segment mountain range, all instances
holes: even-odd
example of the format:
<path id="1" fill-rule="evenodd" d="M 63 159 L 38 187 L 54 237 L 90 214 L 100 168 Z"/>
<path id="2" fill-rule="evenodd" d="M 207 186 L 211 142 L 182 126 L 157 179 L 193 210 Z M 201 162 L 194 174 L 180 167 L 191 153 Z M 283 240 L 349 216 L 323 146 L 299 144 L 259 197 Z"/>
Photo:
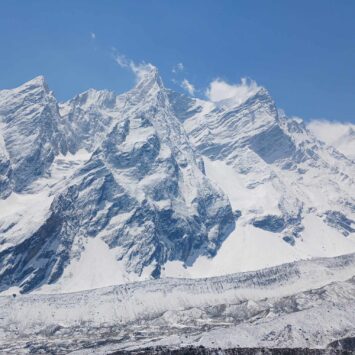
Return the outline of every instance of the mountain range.
<path id="1" fill-rule="evenodd" d="M 298 118 L 289 117 L 279 109 L 267 89 L 255 85 L 243 95 L 217 101 L 198 99 L 166 88 L 156 68 L 149 64 L 139 68 L 136 85 L 132 90 L 118 95 L 110 91 L 91 89 L 65 102 L 58 102 L 42 76 L 38 77 L 14 89 L 0 90 L 0 351 L 5 353 L 106 354 L 115 351 L 143 351 L 147 348 L 174 349 L 203 346 L 212 349 L 265 347 L 272 348 L 319 348 L 328 353 L 351 349 L 355 338 L 354 318 L 355 236 L 355 163 L 352 150 L 354 132 L 349 129 L 333 141 L 325 142 L 313 127 Z"/>
<path id="2" fill-rule="evenodd" d="M 160 277 L 205 277 L 255 270 L 301 259 L 335 256 L 355 252 L 355 164 L 351 157 L 316 138 L 300 119 L 289 118 L 278 108 L 266 88 L 259 88 L 241 100 L 230 99 L 213 102 L 190 97 L 165 88 L 157 69 L 151 65 L 146 65 L 135 87 L 120 95 L 105 90 L 99 91 L 91 89 L 66 102 L 59 103 L 43 77 L 38 77 L 14 89 L 0 90 L 0 291 L 71 292 Z"/>

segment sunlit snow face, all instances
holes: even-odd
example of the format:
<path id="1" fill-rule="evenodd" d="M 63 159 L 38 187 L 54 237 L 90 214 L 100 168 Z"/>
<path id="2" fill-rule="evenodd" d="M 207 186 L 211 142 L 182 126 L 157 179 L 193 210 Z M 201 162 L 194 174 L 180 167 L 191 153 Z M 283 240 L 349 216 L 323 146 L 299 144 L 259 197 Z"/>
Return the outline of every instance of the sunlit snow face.
<path id="1" fill-rule="evenodd" d="M 230 84 L 220 79 L 213 80 L 210 84 L 206 91 L 206 95 L 210 101 L 218 103 L 227 101 L 234 105 L 239 105 L 246 101 L 249 98 L 256 94 L 261 88 L 256 82 L 247 78 L 242 78 L 240 84 Z"/>

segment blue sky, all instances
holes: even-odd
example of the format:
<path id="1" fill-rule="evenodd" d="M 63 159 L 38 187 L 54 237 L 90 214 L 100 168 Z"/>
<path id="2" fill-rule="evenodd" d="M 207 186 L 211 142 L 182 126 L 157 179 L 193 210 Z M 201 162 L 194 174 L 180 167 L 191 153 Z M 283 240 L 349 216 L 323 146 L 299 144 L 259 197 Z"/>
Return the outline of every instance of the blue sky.
<path id="1" fill-rule="evenodd" d="M 269 1 L 205 0 L 109 0 L 95 1 L 85 0 L 66 1 L 42 0 L 32 1 L 2 0 L 0 4 L 0 88 L 14 87 L 40 74 L 45 76 L 49 85 L 59 100 L 67 99 L 91 87 L 99 89 L 105 88 L 119 92 L 129 89 L 134 83 L 134 75 L 128 70 L 119 66 L 113 57 L 118 54 L 124 55 L 136 63 L 151 62 L 159 68 L 166 86 L 181 90 L 179 85 L 185 79 L 195 87 L 195 95 L 203 97 L 210 82 L 218 77 L 231 84 L 239 82 L 242 77 L 251 78 L 269 90 L 279 106 L 289 114 L 309 119 L 316 118 L 355 122 L 355 1 L 348 0 L 336 1 L 318 0 L 306 1 L 276 0 Z M 183 70 L 179 70 L 178 63 L 183 63 Z"/>

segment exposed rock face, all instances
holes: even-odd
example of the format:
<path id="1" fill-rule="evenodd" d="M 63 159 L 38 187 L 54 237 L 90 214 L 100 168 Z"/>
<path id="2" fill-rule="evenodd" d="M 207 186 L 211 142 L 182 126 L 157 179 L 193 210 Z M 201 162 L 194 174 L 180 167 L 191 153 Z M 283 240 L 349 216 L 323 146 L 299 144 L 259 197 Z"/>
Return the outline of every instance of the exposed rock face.
<path id="1" fill-rule="evenodd" d="M 328 348 L 338 350 L 336 351 L 342 352 L 342 350 L 345 354 L 345 352 L 354 353 L 355 349 L 355 337 L 347 337 L 331 342 L 328 346 Z"/>

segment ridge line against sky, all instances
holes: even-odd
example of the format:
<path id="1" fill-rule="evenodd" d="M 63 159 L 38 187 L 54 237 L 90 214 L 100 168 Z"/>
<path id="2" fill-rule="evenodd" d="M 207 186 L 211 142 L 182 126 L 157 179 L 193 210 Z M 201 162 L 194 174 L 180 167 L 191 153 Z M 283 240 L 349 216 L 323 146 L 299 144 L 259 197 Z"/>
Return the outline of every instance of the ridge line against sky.
<path id="1" fill-rule="evenodd" d="M 254 80 L 247 78 L 241 78 L 240 83 L 230 84 L 219 78 L 212 80 L 209 84 L 207 88 L 197 90 L 193 84 L 184 76 L 184 64 L 181 61 L 172 67 L 171 72 L 173 76 L 171 80 L 174 84 L 185 90 L 185 94 L 192 96 L 196 95 L 213 102 L 217 102 L 229 99 L 234 99 L 235 104 L 238 105 L 245 101 L 249 97 L 255 95 L 261 88 Z M 112 48 L 114 60 L 121 68 L 127 69 L 133 73 L 137 81 L 141 80 L 145 73 L 150 70 L 153 64 L 144 62 L 140 63 L 136 63 L 125 55 L 118 52 L 116 48 Z M 178 80 L 174 77 L 179 73 L 183 79 Z M 94 40 L 96 38 L 95 34 L 91 34 Z"/>
<path id="2" fill-rule="evenodd" d="M 203 98 L 210 94 L 212 86 L 232 90 L 249 90 L 253 85 L 266 87 L 279 107 L 284 109 L 287 114 L 303 117 L 306 121 L 314 118 L 355 123 L 355 20 L 355 2 L 346 0 L 339 2 L 320 0 L 294 2 L 277 0 L 269 3 L 261 0 L 243 1 L 226 0 L 218 2 L 210 0 L 174 1 L 151 0 L 133 2 L 128 0 L 102 2 L 90 0 L 64 1 L 59 2 L 45 1 L 3 0 L 0 16 L 0 44 L 3 52 L 0 58 L 0 89 L 14 87 L 42 73 L 60 101 L 66 100 L 90 88 L 111 90 L 119 93 L 130 89 L 134 83 L 134 76 L 112 60 L 112 47 L 139 63 L 144 60 L 157 66 L 167 87 Z M 252 78 L 254 81 L 240 78 Z"/>

